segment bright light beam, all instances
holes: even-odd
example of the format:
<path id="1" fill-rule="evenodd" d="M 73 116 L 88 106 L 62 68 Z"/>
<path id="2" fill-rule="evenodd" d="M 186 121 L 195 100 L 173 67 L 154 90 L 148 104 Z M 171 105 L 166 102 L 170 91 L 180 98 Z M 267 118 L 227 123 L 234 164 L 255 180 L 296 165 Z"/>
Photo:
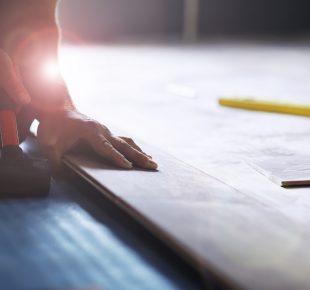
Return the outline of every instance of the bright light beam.
<path id="1" fill-rule="evenodd" d="M 57 62 L 52 60 L 49 60 L 43 64 L 42 69 L 43 74 L 45 77 L 47 79 L 51 81 L 56 81 L 60 79 L 61 75 L 60 69 L 58 64 Z"/>

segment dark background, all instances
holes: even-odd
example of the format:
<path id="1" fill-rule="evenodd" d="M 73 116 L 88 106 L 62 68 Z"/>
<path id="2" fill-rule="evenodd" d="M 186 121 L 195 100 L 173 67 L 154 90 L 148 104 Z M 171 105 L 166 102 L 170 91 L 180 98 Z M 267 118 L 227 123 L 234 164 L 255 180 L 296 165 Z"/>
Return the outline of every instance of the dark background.
<path id="1" fill-rule="evenodd" d="M 310 32 L 310 0 L 201 0 L 200 30 L 202 34 L 240 34 L 245 33 L 266 34 L 295 34 Z"/>
<path id="2" fill-rule="evenodd" d="M 129 37 L 144 37 L 173 36 L 182 37 L 184 0 L 86 0 L 61 0 L 59 12 L 60 19 L 64 30 L 81 37 L 85 40 L 101 41 Z M 199 26 L 200 38 L 216 35 L 265 34 L 292 35 L 310 33 L 310 0 L 200 0 L 200 9 Z"/>

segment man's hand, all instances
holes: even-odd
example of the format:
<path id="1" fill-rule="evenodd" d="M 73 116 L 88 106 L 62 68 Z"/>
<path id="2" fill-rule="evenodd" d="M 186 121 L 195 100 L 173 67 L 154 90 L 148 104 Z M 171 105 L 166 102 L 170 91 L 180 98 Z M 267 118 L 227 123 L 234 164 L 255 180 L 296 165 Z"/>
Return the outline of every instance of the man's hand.
<path id="1" fill-rule="evenodd" d="M 29 103 L 31 99 L 26 89 L 23 84 L 17 68 L 7 53 L 0 49 L 0 88 L 4 90 L 7 94 L 16 104 L 16 108 L 18 109 L 22 106 Z M 1 102 L 1 95 L 0 100 Z"/>
<path id="2" fill-rule="evenodd" d="M 42 65 L 50 59 L 57 60 L 57 49 L 59 37 L 59 31 L 55 17 L 57 0 L 21 0 L 19 1 L 4 1 L 0 8 L 1 15 L 0 22 L 0 88 L 4 89 L 9 96 L 16 104 L 17 110 L 27 104 L 24 111 L 25 115 L 29 115 L 30 121 L 22 117 L 22 111 L 18 115 L 19 123 L 24 125 L 30 123 L 36 117 L 39 121 L 38 138 L 42 148 L 54 165 L 58 165 L 63 154 L 82 141 L 90 146 L 98 155 L 122 168 L 130 168 L 134 165 L 144 168 L 153 170 L 157 169 L 157 164 L 148 156 L 129 138 L 116 137 L 104 126 L 76 111 L 62 79 L 59 85 L 42 78 Z"/>
<path id="3" fill-rule="evenodd" d="M 116 166 L 126 169 L 131 169 L 135 165 L 142 168 L 153 170 L 157 170 L 157 164 L 136 145 L 132 139 L 123 137 L 117 137 L 112 135 L 108 128 L 74 110 L 69 110 L 51 117 L 42 118 L 38 130 L 38 139 L 43 150 L 51 162 L 53 167 L 57 168 L 63 154 L 71 149 L 79 143 L 84 141 L 99 156 Z"/>
<path id="4" fill-rule="evenodd" d="M 64 153 L 68 151 L 81 142 L 88 144 L 96 153 L 104 159 L 121 168 L 131 169 L 134 165 L 147 169 L 154 170 L 157 168 L 157 164 L 136 145 L 132 139 L 123 137 L 114 137 L 106 127 L 76 111 L 73 107 L 57 113 L 49 114 L 46 111 L 47 116 L 41 113 L 40 123 L 38 131 L 38 140 L 44 152 L 52 163 L 52 166 L 57 168 Z M 7 94 L 16 104 L 17 110 L 30 103 L 36 103 L 35 96 L 33 100 L 24 85 L 17 67 L 7 53 L 0 49 L 0 88 L 4 89 Z"/>

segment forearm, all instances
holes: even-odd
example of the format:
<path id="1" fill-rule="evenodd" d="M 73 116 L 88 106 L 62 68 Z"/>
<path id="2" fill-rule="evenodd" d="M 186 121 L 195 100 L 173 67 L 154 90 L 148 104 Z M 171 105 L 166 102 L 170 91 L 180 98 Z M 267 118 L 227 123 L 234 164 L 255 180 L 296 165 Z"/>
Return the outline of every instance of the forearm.
<path id="1" fill-rule="evenodd" d="M 82 141 L 101 157 L 121 168 L 129 169 L 136 165 L 146 169 L 156 170 L 157 165 L 150 156 L 146 155 L 132 139 L 123 137 L 116 137 L 103 125 L 76 111 L 70 97 L 65 84 L 61 77 L 52 80 L 45 77 L 43 67 L 48 62 L 57 61 L 59 30 L 56 22 L 55 15 L 57 0 L 0 0 L 0 84 L 11 99 L 15 102 L 18 107 L 24 107 L 17 116 L 20 136 L 25 137 L 34 118 L 37 118 L 40 122 L 38 130 L 38 140 L 43 152 L 50 161 L 54 169 L 60 164 L 62 156 Z"/>
<path id="2" fill-rule="evenodd" d="M 54 61 L 56 64 L 58 57 L 58 46 L 60 35 L 60 31 L 55 17 L 56 13 L 57 0 L 8 0 L 6 1 L 0 1 L 0 48 L 7 52 L 18 68 L 22 76 L 25 86 L 28 90 L 32 98 L 31 105 L 24 108 L 18 116 L 19 122 L 22 127 L 22 132 L 26 129 L 34 118 L 40 120 L 47 117 L 60 114 L 65 110 L 75 109 L 64 83 L 61 79 L 56 84 L 44 78 L 42 68 L 47 61 Z"/>
<path id="3" fill-rule="evenodd" d="M 0 45 L 2 49 L 6 51 L 15 62 L 17 65 L 31 65 L 40 63 L 44 58 L 49 57 L 57 58 L 59 31 L 56 21 L 55 16 L 57 1 L 55 0 L 10 0 L 6 1 L 2 1 L 0 5 Z"/>

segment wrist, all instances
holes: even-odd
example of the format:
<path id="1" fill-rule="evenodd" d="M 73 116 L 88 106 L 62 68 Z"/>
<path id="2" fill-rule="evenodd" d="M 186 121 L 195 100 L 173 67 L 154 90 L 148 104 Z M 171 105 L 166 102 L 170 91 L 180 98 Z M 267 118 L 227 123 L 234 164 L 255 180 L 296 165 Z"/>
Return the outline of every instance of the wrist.
<path id="1" fill-rule="evenodd" d="M 58 126 L 61 124 L 65 124 L 66 119 L 67 120 L 71 120 L 78 119 L 78 116 L 81 114 L 74 108 L 63 108 L 59 110 L 52 112 L 46 112 L 45 114 L 41 114 L 41 117 L 37 119 L 39 122 L 40 123 L 48 124 L 51 126 L 55 125 Z"/>
<path id="2" fill-rule="evenodd" d="M 77 111 L 71 99 L 70 94 L 65 82 L 60 73 L 57 77 L 51 79 L 44 69 L 44 65 L 40 64 L 35 66 L 24 66 L 20 67 L 20 71 L 23 83 L 28 92 L 31 97 L 31 102 L 29 105 L 35 113 L 35 118 L 40 121 L 46 117 L 54 119 L 65 114 L 66 112 L 71 111 Z"/>

